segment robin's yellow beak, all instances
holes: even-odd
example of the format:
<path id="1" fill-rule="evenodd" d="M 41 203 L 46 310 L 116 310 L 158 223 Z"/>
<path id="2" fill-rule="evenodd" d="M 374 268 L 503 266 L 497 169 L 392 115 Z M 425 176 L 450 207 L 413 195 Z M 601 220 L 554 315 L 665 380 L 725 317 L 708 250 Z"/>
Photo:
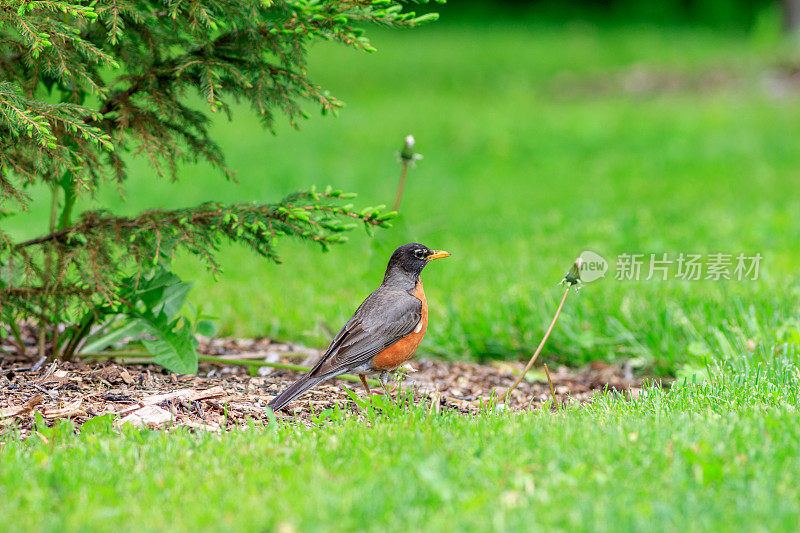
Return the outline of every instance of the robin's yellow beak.
<path id="1" fill-rule="evenodd" d="M 430 261 L 436 259 L 449 257 L 451 255 L 449 252 L 442 250 L 435 250 L 431 255 L 427 256 L 427 260 Z"/>

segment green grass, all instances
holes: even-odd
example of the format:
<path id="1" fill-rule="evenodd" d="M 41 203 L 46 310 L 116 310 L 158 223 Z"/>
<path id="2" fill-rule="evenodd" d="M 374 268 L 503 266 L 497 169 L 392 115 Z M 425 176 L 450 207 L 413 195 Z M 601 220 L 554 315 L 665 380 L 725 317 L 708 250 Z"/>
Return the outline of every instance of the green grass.
<path id="1" fill-rule="evenodd" d="M 25 442 L 12 439 L 0 443 L 0 528 L 4 531 L 200 531 L 749 531 L 795 531 L 800 524 L 800 427 L 797 422 L 800 393 L 797 350 L 778 345 L 774 350 L 716 366 L 705 383 L 680 382 L 670 390 L 651 389 L 632 402 L 608 393 L 587 409 L 572 408 L 560 414 L 544 410 L 515 414 L 486 412 L 475 418 L 450 413 L 434 414 L 423 404 L 410 408 L 384 403 L 384 410 L 370 409 L 364 417 L 345 411 L 324 411 L 313 429 L 290 424 L 237 429 L 222 435 L 152 432 L 127 429 L 117 434 L 101 419 L 76 437 L 68 424 L 45 429 Z"/>
<path id="2" fill-rule="evenodd" d="M 405 134 L 414 133 L 425 159 L 411 172 L 397 228 L 380 234 L 374 246 L 361 234 L 326 256 L 297 243 L 281 243 L 284 266 L 270 265 L 235 247 L 223 250 L 224 275 L 217 283 L 191 258 L 182 258 L 177 267 L 184 277 L 199 281 L 191 299 L 218 317 L 222 334 L 275 336 L 323 346 L 379 281 L 390 250 L 412 239 L 453 252 L 453 258 L 427 268 L 424 276 L 431 308 L 430 329 L 421 351 L 449 357 L 520 357 L 536 346 L 559 295 L 555 285 L 579 252 L 589 248 L 611 260 L 621 253 L 763 253 L 762 278 L 756 282 L 596 282 L 570 302 L 548 348 L 548 359 L 577 365 L 593 359 L 632 358 L 647 370 L 673 373 L 719 350 L 719 333 L 735 346 L 797 319 L 800 219 L 796 186 L 800 164 L 800 107 L 795 97 L 775 98 L 766 89 L 765 74 L 785 53 L 763 38 L 700 29 L 641 26 L 602 28 L 583 23 L 553 25 L 510 21 L 443 23 L 409 32 L 371 31 L 379 53 L 367 55 L 325 44 L 313 48 L 310 72 L 348 104 L 338 119 L 313 116 L 299 134 L 283 126 L 276 137 L 260 130 L 254 117 L 240 109 L 233 123 L 221 122 L 215 127 L 241 182 L 232 186 L 206 166 L 186 166 L 181 182 L 153 181 L 153 172 L 144 161 L 135 161 L 125 203 L 111 186 L 97 197 L 123 213 L 151 207 L 192 205 L 206 200 L 271 201 L 301 187 L 331 185 L 360 193 L 357 205 L 392 204 L 399 171 L 394 154 Z M 623 93 L 619 80 L 636 71 L 679 83 L 675 88 Z M 8 223 L 29 235 L 40 234 L 45 218 L 40 207 Z M 700 82 L 715 71 L 733 81 L 708 86 Z"/>
<path id="3" fill-rule="evenodd" d="M 403 135 L 414 133 L 425 158 L 411 174 L 399 225 L 372 244 L 362 236 L 324 256 L 294 242 L 281 244 L 285 266 L 267 265 L 237 248 L 224 249 L 225 275 L 216 284 L 187 257 L 178 262 L 183 275 L 198 280 L 193 299 L 218 316 L 225 333 L 278 336 L 322 344 L 379 280 L 388 249 L 412 238 L 454 253 L 425 271 L 432 323 L 423 349 L 450 357 L 526 354 L 539 338 L 559 295 L 555 285 L 578 253 L 587 248 L 610 258 L 620 253 L 763 253 L 762 278 L 756 282 L 595 282 L 569 301 L 545 357 L 571 363 L 625 357 L 657 371 L 696 375 L 667 390 L 651 389 L 633 401 L 608 393 L 587 408 L 514 414 L 488 411 L 476 418 L 388 404 L 358 416 L 343 410 L 323 412 L 312 429 L 289 424 L 235 430 L 222 436 L 111 430 L 102 419 L 76 437 L 68 425 L 46 428 L 25 442 L 0 436 L 0 531 L 262 530 L 295 531 L 796 531 L 800 526 L 800 401 L 798 283 L 800 220 L 796 183 L 800 166 L 800 106 L 794 97 L 775 98 L 765 88 L 764 73 L 780 56 L 774 45 L 739 34 L 647 26 L 603 29 L 584 24 L 553 26 L 506 22 L 441 24 L 411 33 L 373 32 L 380 53 L 368 57 L 323 45 L 314 50 L 311 71 L 349 104 L 338 119 L 312 119 L 299 135 L 284 128 L 276 138 L 260 132 L 247 114 L 216 126 L 242 183 L 231 187 L 206 167 L 186 167 L 181 183 L 151 182 L 152 170 L 136 162 L 127 202 L 114 204 L 119 212 L 210 200 L 272 200 L 296 188 L 330 183 L 360 193 L 361 204 L 391 203 L 399 169 L 393 157 Z M 680 81 L 677 88 L 626 94 L 607 82 L 636 70 Z M 35 235 L 36 209 L 9 222 L 21 233 Z M 709 87 L 697 82 L 710 71 L 728 73 L 734 81 Z"/>

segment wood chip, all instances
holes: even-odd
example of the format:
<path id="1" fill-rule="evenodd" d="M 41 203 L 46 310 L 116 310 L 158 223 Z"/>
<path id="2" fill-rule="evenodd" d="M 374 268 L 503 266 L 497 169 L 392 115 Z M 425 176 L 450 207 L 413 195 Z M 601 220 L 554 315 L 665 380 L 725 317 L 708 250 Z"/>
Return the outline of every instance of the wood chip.
<path id="1" fill-rule="evenodd" d="M 219 426 L 196 422 L 191 420 L 182 421 L 181 425 L 194 429 L 202 430 L 204 431 L 221 432 L 221 428 Z"/>
<path id="2" fill-rule="evenodd" d="M 143 406 L 154 405 L 170 400 L 177 399 L 188 401 L 196 401 L 220 397 L 226 394 L 224 390 L 221 386 L 216 386 L 211 388 L 202 390 L 190 389 L 182 389 L 167 393 L 152 395 L 139 400 L 138 405 L 136 405 L 124 408 L 116 413 L 120 415 L 135 412 Z"/>
<path id="3" fill-rule="evenodd" d="M 50 408 L 42 410 L 42 416 L 47 419 L 65 418 L 69 418 L 74 416 L 85 415 L 85 412 L 78 408 L 83 404 L 83 399 L 79 398 L 77 400 L 61 408 Z"/>
<path id="4" fill-rule="evenodd" d="M 149 405 L 158 404 L 164 401 L 172 399 L 183 399 L 189 401 L 194 401 L 204 399 L 215 398 L 225 396 L 225 390 L 220 386 L 216 386 L 211 388 L 203 390 L 198 390 L 190 388 L 173 391 L 168 393 L 153 395 L 142 399 L 141 402 L 144 405 Z"/>
<path id="5" fill-rule="evenodd" d="M 154 405 L 150 405 L 141 408 L 118 421 L 120 425 L 129 423 L 135 426 L 143 426 L 156 428 L 171 421 L 173 418 L 169 411 Z"/>
<path id="6" fill-rule="evenodd" d="M 128 371 L 125 368 L 121 369 L 119 374 L 121 378 L 127 385 L 131 385 L 135 383 L 135 381 Z"/>
<path id="7" fill-rule="evenodd" d="M 0 419 L 8 417 L 15 416 L 26 413 L 33 409 L 34 407 L 43 403 L 45 398 L 44 395 L 38 394 L 29 399 L 23 404 L 19 406 L 16 406 L 0 409 Z"/>

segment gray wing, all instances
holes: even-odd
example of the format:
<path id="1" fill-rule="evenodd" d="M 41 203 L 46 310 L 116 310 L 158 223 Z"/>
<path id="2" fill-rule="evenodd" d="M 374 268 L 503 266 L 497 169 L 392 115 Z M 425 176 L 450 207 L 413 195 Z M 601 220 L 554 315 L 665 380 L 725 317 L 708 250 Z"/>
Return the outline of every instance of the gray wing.
<path id="1" fill-rule="evenodd" d="M 364 301 L 351 318 L 335 337 L 325 354 L 310 372 L 314 375 L 326 375 L 346 372 L 367 362 L 379 352 L 413 332 L 422 317 L 422 301 L 405 291 L 395 291 L 379 287 Z"/>

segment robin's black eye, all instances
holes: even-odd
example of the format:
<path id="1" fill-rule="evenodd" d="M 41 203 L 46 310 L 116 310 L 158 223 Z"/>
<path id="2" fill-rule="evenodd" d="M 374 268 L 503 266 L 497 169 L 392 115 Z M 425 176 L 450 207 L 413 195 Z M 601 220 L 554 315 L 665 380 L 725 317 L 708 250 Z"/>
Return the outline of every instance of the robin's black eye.
<path id="1" fill-rule="evenodd" d="M 419 259 L 423 259 L 425 256 L 425 251 L 421 249 L 415 249 L 414 252 L 414 256 Z"/>

